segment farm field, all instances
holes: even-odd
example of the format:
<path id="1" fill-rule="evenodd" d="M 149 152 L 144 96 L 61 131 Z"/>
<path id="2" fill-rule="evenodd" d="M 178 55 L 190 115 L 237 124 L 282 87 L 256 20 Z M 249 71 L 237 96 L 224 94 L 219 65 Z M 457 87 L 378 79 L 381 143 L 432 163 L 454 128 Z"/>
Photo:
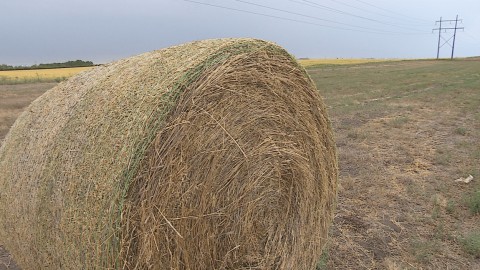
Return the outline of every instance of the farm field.
<path id="1" fill-rule="evenodd" d="M 23 70 L 14 70 L 0 71 L 0 84 L 15 84 L 24 83 L 47 82 L 59 82 L 65 80 L 65 79 L 78 73 L 93 68 L 91 67 L 77 67 L 73 68 L 67 68 L 45 69 Z"/>
<path id="2" fill-rule="evenodd" d="M 340 174 L 339 200 L 329 248 L 320 264 L 319 269 L 480 269 L 480 209 L 480 72 L 480 58 L 452 61 L 407 61 L 343 66 L 315 67 L 307 70 L 324 96 L 333 123 L 338 150 Z M 473 176 L 474 180 L 467 184 L 454 181 L 459 178 Z"/>
<path id="3" fill-rule="evenodd" d="M 94 67 L 77 67 L 73 68 L 62 68 L 44 69 L 22 70 L 14 70 L 0 71 L 0 84 L 17 84 L 28 83 L 51 82 L 60 82 L 80 72 L 93 68 Z M 370 63 L 395 61 L 391 59 L 299 59 L 299 63 L 305 67 L 309 67 L 317 65 L 346 65 Z"/>
<path id="4" fill-rule="evenodd" d="M 336 137 L 340 170 L 338 204 L 329 244 L 316 269 L 480 269 L 480 58 L 449 61 L 433 61 L 429 60 L 353 63 L 342 65 L 316 64 L 306 69 L 317 85 L 329 110 Z M 13 122 L 29 103 L 56 83 L 37 83 L 33 84 L 0 85 L 0 144 Z M 17 269 L 11 258 L 0 246 L 0 269 Z M 469 183 L 455 182 L 457 178 L 464 178 L 473 175 L 473 181 Z"/>
<path id="5" fill-rule="evenodd" d="M 356 64 L 375 63 L 385 62 L 396 61 L 400 61 L 397 59 L 381 59 L 365 58 L 353 59 L 341 58 L 337 58 L 335 59 L 299 59 L 298 62 L 305 67 L 309 67 L 317 65 L 352 65 Z"/>
<path id="6" fill-rule="evenodd" d="M 22 70 L 16 70 L 0 71 L 0 84 L 17 84 L 26 83 L 49 82 L 60 82 L 80 72 L 93 68 L 94 67 L 77 67 L 73 68 L 64 68 L 44 69 Z M 318 65 L 346 65 L 370 63 L 392 61 L 391 59 L 299 59 L 299 63 L 306 67 Z"/>
<path id="7" fill-rule="evenodd" d="M 11 126 L 22 111 L 35 99 L 49 89 L 55 86 L 57 83 L 33 83 L 29 84 L 5 85 L 0 85 L 0 144 Z"/>

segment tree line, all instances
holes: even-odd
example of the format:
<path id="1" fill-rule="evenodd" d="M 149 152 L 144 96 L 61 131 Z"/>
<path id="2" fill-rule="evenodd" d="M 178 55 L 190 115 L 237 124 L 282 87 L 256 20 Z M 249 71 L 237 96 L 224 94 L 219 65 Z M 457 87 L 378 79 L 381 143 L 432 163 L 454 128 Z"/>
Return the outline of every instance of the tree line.
<path id="1" fill-rule="evenodd" d="M 94 63 L 91 61 L 76 60 L 74 61 L 70 61 L 59 63 L 36 64 L 35 65 L 27 66 L 13 66 L 4 64 L 0 64 L 0 71 L 11 70 L 20 70 L 41 69 L 48 69 L 61 68 L 82 67 L 94 66 Z"/>

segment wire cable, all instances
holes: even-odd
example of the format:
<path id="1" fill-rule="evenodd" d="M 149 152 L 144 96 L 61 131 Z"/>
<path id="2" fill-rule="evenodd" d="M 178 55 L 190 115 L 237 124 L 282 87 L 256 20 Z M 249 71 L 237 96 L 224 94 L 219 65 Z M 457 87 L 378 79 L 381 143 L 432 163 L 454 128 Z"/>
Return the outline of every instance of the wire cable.
<path id="1" fill-rule="evenodd" d="M 473 40 L 474 40 L 478 43 L 480 43 L 480 38 L 474 35 L 468 31 L 464 30 L 463 33 L 465 34 Z"/>
<path id="2" fill-rule="evenodd" d="M 324 27 L 341 30 L 358 31 L 362 32 L 366 32 L 367 31 L 361 31 L 361 30 L 345 28 L 314 23 L 306 21 L 294 19 L 278 16 L 267 14 L 256 12 L 239 9 L 230 7 L 223 6 L 212 4 L 190 0 L 181 0 L 183 1 L 202 5 L 207 6 L 224 9 L 234 11 L 251 14 L 267 17 L 272 18 L 300 23 L 318 26 Z M 367 32 L 369 33 L 377 33 L 375 32 Z"/>
<path id="3" fill-rule="evenodd" d="M 390 10 L 380 7 L 370 3 L 366 2 L 362 0 L 354 0 L 356 1 L 364 4 L 378 9 L 389 13 L 395 14 L 395 15 L 403 17 L 412 19 L 417 21 L 428 22 L 430 22 L 429 21 L 422 19 L 413 17 L 406 15 Z"/>
<path id="4" fill-rule="evenodd" d="M 338 24 L 350 27 L 354 27 L 369 30 L 380 31 L 384 31 L 382 30 L 381 30 L 369 28 L 353 25 L 339 22 L 318 17 L 308 15 L 290 11 L 272 7 L 264 5 L 254 3 L 242 0 L 231 0 L 234 1 L 251 5 L 268 9 L 276 11 L 278 11 L 294 15 L 322 21 Z"/>
<path id="5" fill-rule="evenodd" d="M 380 16 L 387 18 L 398 20 L 400 18 L 376 12 L 363 8 L 353 5 L 349 4 L 336 0 L 328 0 L 351 8 L 352 8 L 365 12 L 375 15 Z M 408 22 L 406 23 L 412 24 L 418 26 L 430 25 L 432 23 L 425 23 L 427 22 L 421 23 Z"/>
<path id="6" fill-rule="evenodd" d="M 424 32 L 418 29 L 414 29 L 409 27 L 400 26 L 398 25 L 385 22 L 370 18 L 354 14 L 337 9 L 333 8 L 310 1 L 306 0 L 300 0 L 303 2 L 301 2 L 297 0 L 288 0 L 288 1 L 320 9 L 327 10 L 332 12 L 341 14 L 366 20 L 386 25 L 404 29 L 412 31 L 412 30 L 415 31 L 419 32 L 424 33 Z M 234 1 L 248 3 L 247 1 L 239 0 L 232 0 Z M 253 4 L 256 5 L 258 4 Z"/>
<path id="7" fill-rule="evenodd" d="M 418 33 L 407 33 L 387 31 L 379 30 L 346 24 L 311 16 L 303 15 L 310 18 L 315 18 L 315 19 L 348 26 L 352 27 L 363 28 L 361 29 L 356 29 L 341 27 L 322 24 L 315 23 L 307 21 L 289 18 L 268 14 L 235 8 L 229 7 L 213 4 L 191 0 L 181 0 L 183 1 L 197 4 L 207 6 L 229 10 L 234 11 L 251 14 L 267 17 L 283 20 L 301 23 L 306 24 L 335 29 L 341 30 L 361 32 L 375 34 L 390 34 L 409 35 L 420 34 Z M 282 11 L 290 13 L 295 15 L 299 15 L 301 14 L 292 13 L 288 11 L 280 10 L 277 11 Z"/>

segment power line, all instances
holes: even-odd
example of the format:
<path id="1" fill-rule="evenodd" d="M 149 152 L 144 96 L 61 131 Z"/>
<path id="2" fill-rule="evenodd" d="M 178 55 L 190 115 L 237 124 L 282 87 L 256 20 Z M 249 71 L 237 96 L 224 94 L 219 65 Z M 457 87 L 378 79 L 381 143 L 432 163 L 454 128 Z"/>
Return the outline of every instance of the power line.
<path id="1" fill-rule="evenodd" d="M 386 22 L 381 21 L 363 16 L 358 15 L 347 12 L 337 9 L 333 8 L 310 1 L 306 0 L 302 0 L 302 2 L 295 0 L 288 0 L 288 1 L 312 7 L 324 10 L 327 10 L 332 12 L 341 14 L 362 19 L 390 26 L 393 26 L 398 28 L 402 28 L 407 30 L 411 30 L 421 32 L 421 30 L 397 25 Z M 245 2 L 247 1 L 237 0 L 232 0 L 235 1 L 241 2 Z"/>
<path id="2" fill-rule="evenodd" d="M 296 1 L 298 0 L 288 0 L 288 1 L 296 3 L 307 6 L 313 7 L 319 9 L 325 10 L 341 14 L 346 15 L 357 17 L 357 15 L 352 14 L 336 9 L 313 2 L 304 0 Z M 359 18 L 366 19 L 361 16 L 358 16 Z"/>
<path id="3" fill-rule="evenodd" d="M 354 0 L 356 1 L 364 4 L 370 6 L 374 7 L 381 10 L 389 13 L 396 14 L 398 16 L 409 18 L 417 21 L 428 22 L 427 20 L 421 19 L 406 15 L 399 13 L 395 11 L 389 10 L 375 5 L 361 0 Z"/>
<path id="4" fill-rule="evenodd" d="M 281 9 L 268 6 L 260 4 L 258 4 L 243 0 L 231 0 L 238 2 L 250 5 L 264 8 L 276 11 L 278 11 L 286 13 L 304 17 L 332 23 L 334 23 L 347 26 L 370 30 L 381 32 L 386 32 L 386 31 L 364 27 L 348 24 L 334 21 L 317 17 L 299 13 Z M 340 13 L 349 15 L 372 21 L 381 23 L 385 24 L 387 24 L 380 21 L 352 14 L 335 9 L 327 7 L 327 8 Z M 418 31 L 418 29 L 412 29 L 398 26 L 394 25 L 389 25 L 392 26 L 398 27 L 410 30 Z M 317 5 L 316 3 L 309 1 L 304 0 L 304 2 L 308 2 Z M 318 6 L 326 7 L 327 6 L 319 5 Z M 291 0 L 289 1 L 293 1 L 295 0 Z"/>
<path id="5" fill-rule="evenodd" d="M 234 11 L 261 16 L 282 20 L 289 21 L 306 24 L 334 29 L 350 31 L 367 33 L 374 34 L 392 34 L 409 35 L 413 33 L 405 33 L 385 31 L 378 32 L 368 28 L 365 28 L 371 31 L 341 27 L 334 26 L 315 23 L 307 21 L 289 18 L 268 14 L 257 12 L 240 9 L 229 7 L 218 5 L 206 3 L 193 0 L 181 0 L 183 1 L 201 5 L 212 7 L 229 10 Z M 339 22 L 334 22 L 337 23 Z"/>
<path id="6" fill-rule="evenodd" d="M 329 0 L 331 1 L 345 6 L 349 7 L 365 12 L 379 16 L 397 20 L 400 18 L 396 17 L 395 17 L 376 12 L 366 9 L 356 6 L 349 4 L 336 0 Z M 425 23 L 419 24 L 420 23 L 415 23 L 413 24 L 419 26 L 422 25 L 427 25 L 426 21 Z M 408 23 L 411 24 L 413 23 Z M 428 24 L 430 24 L 429 22 Z"/>
<path id="7" fill-rule="evenodd" d="M 354 31 L 364 32 L 371 33 L 377 33 L 375 32 L 369 32 L 356 29 L 352 29 L 333 26 L 326 25 L 300 20 L 294 19 L 278 16 L 267 14 L 256 12 L 239 9 L 230 7 L 223 6 L 212 4 L 190 0 L 182 0 L 182 1 L 203 5 L 218 8 L 234 11 L 251 14 L 267 17 L 272 18 L 300 23 L 318 26 L 324 27 L 341 30 Z"/>
<path id="8" fill-rule="evenodd" d="M 474 35 L 468 31 L 464 30 L 464 33 L 472 39 L 480 43 L 480 37 L 478 37 Z"/>
<path id="9" fill-rule="evenodd" d="M 239 2 L 251 5 L 268 9 L 276 11 L 278 11 L 290 14 L 304 17 L 312 19 L 334 23 L 351 27 L 355 27 L 365 29 L 367 30 L 382 31 L 382 30 L 373 29 L 369 28 L 362 27 L 344 23 L 339 22 L 308 15 L 290 11 L 285 10 L 268 6 L 263 5 L 250 2 L 242 0 L 231 0 L 234 1 Z"/>

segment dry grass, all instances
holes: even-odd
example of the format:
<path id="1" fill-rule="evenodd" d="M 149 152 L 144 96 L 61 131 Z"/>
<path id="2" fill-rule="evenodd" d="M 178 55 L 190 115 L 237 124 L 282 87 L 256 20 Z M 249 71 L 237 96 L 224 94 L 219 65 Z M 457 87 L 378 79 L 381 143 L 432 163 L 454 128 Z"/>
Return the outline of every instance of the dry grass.
<path id="1" fill-rule="evenodd" d="M 480 262 L 471 254 L 477 240 L 480 221 L 480 215 L 472 213 L 469 206 L 473 191 L 480 189 L 480 157 L 479 153 L 480 127 L 480 80 L 478 73 L 480 62 L 469 59 L 452 61 L 410 61 L 366 64 L 359 66 L 315 67 L 308 70 L 324 97 L 333 121 L 339 155 L 340 176 L 339 201 L 329 249 L 329 259 L 323 269 L 480 269 Z M 455 183 L 455 179 L 473 174 L 475 180 L 469 184 Z"/>
<path id="2" fill-rule="evenodd" d="M 0 239 L 21 265 L 28 269 L 50 268 L 61 269 L 64 265 L 76 269 L 94 268 L 159 269 L 312 269 L 320 258 L 332 218 L 336 194 L 337 165 L 333 137 L 323 103 L 312 81 L 290 55 L 276 45 L 263 41 L 247 39 L 224 39 L 198 42 L 145 54 L 93 69 L 57 86 L 40 97 L 19 117 L 0 149 L 0 228 Z"/>

